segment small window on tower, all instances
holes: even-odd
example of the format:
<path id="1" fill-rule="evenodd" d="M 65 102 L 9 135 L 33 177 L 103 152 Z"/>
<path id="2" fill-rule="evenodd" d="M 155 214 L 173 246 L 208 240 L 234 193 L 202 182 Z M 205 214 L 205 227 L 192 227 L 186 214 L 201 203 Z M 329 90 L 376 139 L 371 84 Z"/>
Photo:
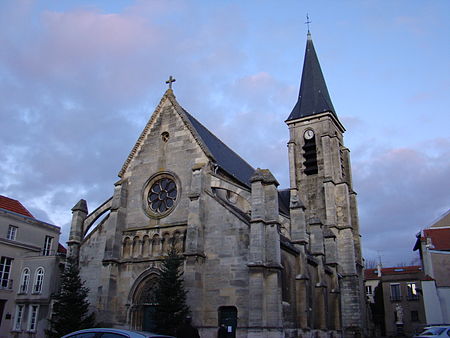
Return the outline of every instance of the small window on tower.
<path id="1" fill-rule="evenodd" d="M 344 156 L 344 152 L 343 149 L 344 149 L 342 145 L 340 145 L 339 156 L 340 154 L 340 160 L 341 168 L 342 178 L 345 178 L 346 174 L 345 173 Z"/>
<path id="2" fill-rule="evenodd" d="M 315 139 L 315 135 L 312 129 L 307 129 L 304 134 L 304 138 L 305 142 L 302 148 L 304 153 L 303 154 L 304 160 L 303 164 L 305 169 L 304 170 L 305 175 L 313 175 L 318 173 L 317 156 L 316 143 Z"/>

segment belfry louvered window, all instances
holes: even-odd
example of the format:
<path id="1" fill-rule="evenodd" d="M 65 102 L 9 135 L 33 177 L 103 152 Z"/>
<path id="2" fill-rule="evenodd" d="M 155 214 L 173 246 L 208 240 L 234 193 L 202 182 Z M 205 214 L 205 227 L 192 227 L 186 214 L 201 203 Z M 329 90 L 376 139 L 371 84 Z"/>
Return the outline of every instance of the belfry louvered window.
<path id="1" fill-rule="evenodd" d="M 310 175 L 317 174 L 318 172 L 317 157 L 317 153 L 315 137 L 314 135 L 311 139 L 306 139 L 304 140 L 305 142 L 302 148 L 303 150 L 304 163 L 303 161 L 304 168 L 304 172 L 306 175 Z"/>

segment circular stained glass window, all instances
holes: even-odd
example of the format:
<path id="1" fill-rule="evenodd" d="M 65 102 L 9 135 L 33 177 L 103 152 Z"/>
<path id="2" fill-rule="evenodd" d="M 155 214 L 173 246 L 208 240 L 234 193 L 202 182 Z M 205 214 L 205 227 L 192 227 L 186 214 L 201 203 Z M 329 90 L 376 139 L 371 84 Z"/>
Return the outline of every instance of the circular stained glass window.
<path id="1" fill-rule="evenodd" d="M 162 214 L 170 210 L 174 206 L 177 196 L 177 187 L 175 181 L 168 177 L 164 177 L 154 181 L 149 190 L 147 198 L 148 206 L 152 212 L 158 214 Z"/>

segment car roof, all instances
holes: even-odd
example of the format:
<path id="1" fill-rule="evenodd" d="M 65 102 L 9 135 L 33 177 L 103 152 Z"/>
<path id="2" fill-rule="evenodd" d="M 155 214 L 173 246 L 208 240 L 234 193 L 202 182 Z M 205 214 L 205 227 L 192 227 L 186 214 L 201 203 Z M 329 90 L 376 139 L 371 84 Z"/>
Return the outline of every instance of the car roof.
<path id="1" fill-rule="evenodd" d="M 149 332 L 137 331 L 127 330 L 123 329 L 107 328 L 88 328 L 90 329 L 77 330 L 79 331 L 72 332 L 60 338 L 64 338 L 69 337 L 73 335 L 84 333 L 94 332 L 97 333 L 119 333 L 127 336 L 131 338 L 140 338 L 157 337 L 164 338 L 162 337 L 171 338 L 175 338 L 171 336 L 158 334 Z"/>

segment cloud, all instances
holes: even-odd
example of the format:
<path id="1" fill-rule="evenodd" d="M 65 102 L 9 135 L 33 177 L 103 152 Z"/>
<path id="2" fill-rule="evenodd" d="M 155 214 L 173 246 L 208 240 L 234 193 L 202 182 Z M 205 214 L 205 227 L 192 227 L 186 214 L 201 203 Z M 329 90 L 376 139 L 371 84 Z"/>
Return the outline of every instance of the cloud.
<path id="1" fill-rule="evenodd" d="M 360 211 L 360 219 L 363 242 L 366 258 L 376 258 L 379 252 L 384 253 L 385 261 L 390 265 L 401 262 L 406 257 L 413 257 L 412 247 L 415 241 L 415 234 L 422 228 L 429 224 L 430 220 L 443 213 L 450 204 L 450 197 L 448 193 L 450 186 L 450 139 L 434 139 L 418 145 L 414 148 L 398 148 L 384 149 L 370 148 L 371 156 L 363 160 L 355 160 L 353 165 L 355 185 L 358 192 L 358 201 L 361 206 Z"/>
<path id="2" fill-rule="evenodd" d="M 285 122 L 297 98 L 304 39 L 299 34 L 303 25 L 295 16 L 299 8 L 290 5 L 279 7 L 258 2 L 257 12 L 251 5 L 234 2 L 136 1 L 127 3 L 128 7 L 111 10 L 105 7 L 45 3 L 30 1 L 1 1 L 0 6 L 0 144 L 0 193 L 21 200 L 38 218 L 64 227 L 62 242 L 67 238 L 71 207 L 81 198 L 87 199 L 91 211 L 111 195 L 118 172 L 165 89 L 164 81 L 170 75 L 176 76 L 175 92 L 181 105 L 253 166 L 271 169 L 283 188 L 288 186 L 287 142 L 289 135 Z M 329 27 L 321 33 L 318 26 L 313 35 L 322 65 L 329 84 L 335 83 L 333 102 L 349 115 L 339 115 L 347 129 L 346 144 L 352 151 L 354 185 L 358 193 L 365 255 L 372 256 L 380 249 L 387 255 L 409 255 L 415 232 L 448 205 L 448 138 L 425 140 L 426 136 L 415 142 L 419 134 L 414 117 L 425 118 L 430 131 L 446 127 L 447 96 L 443 94 L 448 83 L 444 68 L 437 72 L 428 67 L 440 62 L 438 56 L 445 55 L 444 44 L 427 38 L 427 52 L 433 55 L 433 62 L 425 67 L 417 66 L 416 49 L 404 44 L 415 42 L 412 38 L 399 41 L 404 27 L 414 27 L 415 20 L 395 20 L 396 14 L 382 17 L 387 24 L 384 33 L 380 35 L 379 18 L 367 17 L 374 7 L 370 5 L 368 10 L 353 12 L 361 24 L 363 35 L 348 34 L 349 24 L 335 26 L 336 34 L 329 38 Z M 395 61 L 402 50 L 408 50 L 406 63 L 419 70 L 425 69 L 424 80 L 433 73 L 433 88 L 428 81 L 418 81 L 407 74 L 398 74 L 404 67 Z M 414 84 L 413 88 L 377 78 L 388 69 L 390 75 Z M 321 21 L 331 22 L 337 8 L 324 13 Z M 369 35 L 364 25 L 377 21 L 378 25 Z M 393 134 L 401 136 L 402 142 L 392 146 Z M 403 247 L 384 238 L 402 238 Z M 363 75 L 347 71 L 356 65 Z M 440 132 L 428 133 L 424 135 L 447 135 Z M 396 11 L 406 17 L 415 15 Z M 438 53 L 433 44 L 439 44 Z"/>

